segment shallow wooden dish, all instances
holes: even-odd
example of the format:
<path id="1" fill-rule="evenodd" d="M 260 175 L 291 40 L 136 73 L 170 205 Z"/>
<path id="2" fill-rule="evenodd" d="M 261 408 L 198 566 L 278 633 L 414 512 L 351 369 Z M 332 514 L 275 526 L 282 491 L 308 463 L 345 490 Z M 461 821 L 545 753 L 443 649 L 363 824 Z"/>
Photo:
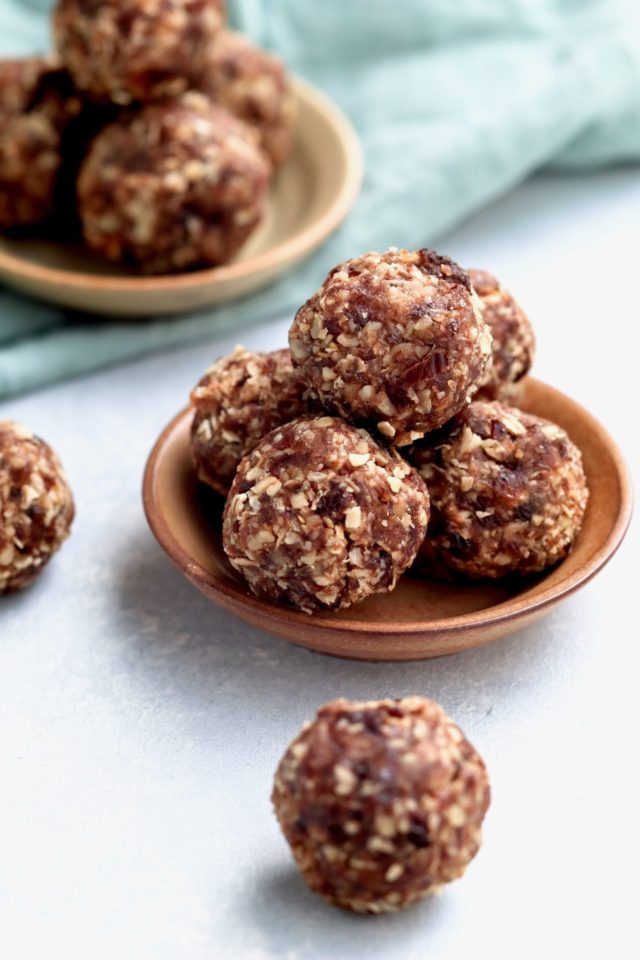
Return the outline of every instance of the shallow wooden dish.
<path id="1" fill-rule="evenodd" d="M 223 503 L 197 483 L 189 455 L 190 410 L 183 411 L 165 429 L 152 451 L 145 470 L 143 496 L 148 522 L 159 543 L 195 586 L 216 603 L 254 625 L 308 648 L 344 657 L 372 660 L 413 660 L 455 653 L 507 635 L 532 623 L 586 583 L 605 565 L 622 541 L 631 517 L 632 496 L 627 471 L 618 449 L 601 425 L 582 407 L 558 391 L 534 379 L 528 379 L 523 408 L 563 425 L 582 452 L 590 490 L 590 500 L 581 532 L 570 557 L 548 573 L 515 584 L 463 585 L 435 584 L 406 575 L 392 593 L 376 596 L 346 611 L 311 616 L 252 596 L 227 561 L 221 545 L 220 521 Z"/>
<path id="2" fill-rule="evenodd" d="M 271 282 L 319 246 L 345 218 L 358 195 L 364 170 L 358 138 L 343 114 L 326 97 L 301 80 L 294 81 L 299 104 L 295 146 L 289 162 L 278 172 L 270 191 L 266 219 L 235 260 L 223 267 L 170 276 L 142 277 L 130 271 L 123 271 L 78 246 L 33 239 L 0 237 L 0 277 L 8 286 L 62 306 L 102 315 L 143 316 L 175 314 L 215 305 L 247 294 Z"/>

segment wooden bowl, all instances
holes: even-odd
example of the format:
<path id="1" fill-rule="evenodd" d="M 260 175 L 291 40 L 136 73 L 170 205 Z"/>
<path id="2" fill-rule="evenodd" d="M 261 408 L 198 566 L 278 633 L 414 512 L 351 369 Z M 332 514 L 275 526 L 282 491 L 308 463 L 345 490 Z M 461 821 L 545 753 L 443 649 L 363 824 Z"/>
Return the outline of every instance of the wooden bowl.
<path id="1" fill-rule="evenodd" d="M 529 377 L 522 408 L 562 425 L 581 450 L 591 493 L 585 519 L 571 555 L 547 573 L 515 583 L 455 585 L 432 583 L 406 574 L 393 592 L 375 596 L 345 611 L 309 615 L 280 604 L 253 598 L 243 581 L 227 561 L 221 543 L 222 501 L 197 482 L 190 460 L 189 444 L 190 410 L 183 411 L 166 428 L 155 445 L 146 466 L 143 493 L 146 516 L 157 541 L 193 584 L 214 602 L 256 626 L 308 648 L 335 655 L 358 659 L 396 661 L 428 658 L 458 652 L 507 635 L 532 623 L 582 586 L 603 567 L 621 543 L 630 521 L 632 497 L 627 471 L 617 447 L 600 424 L 582 407 L 555 389 Z"/>
<path id="2" fill-rule="evenodd" d="M 243 296 L 273 281 L 320 245 L 345 218 L 359 193 L 363 174 L 362 152 L 355 132 L 339 109 L 312 87 L 297 78 L 295 85 L 299 108 L 295 147 L 287 164 L 277 173 L 270 191 L 265 220 L 234 261 L 222 267 L 169 276 L 144 277 L 111 264 L 79 246 L 34 239 L 0 237 L 0 277 L 8 286 L 62 306 L 101 315 L 156 316 L 193 311 Z"/>

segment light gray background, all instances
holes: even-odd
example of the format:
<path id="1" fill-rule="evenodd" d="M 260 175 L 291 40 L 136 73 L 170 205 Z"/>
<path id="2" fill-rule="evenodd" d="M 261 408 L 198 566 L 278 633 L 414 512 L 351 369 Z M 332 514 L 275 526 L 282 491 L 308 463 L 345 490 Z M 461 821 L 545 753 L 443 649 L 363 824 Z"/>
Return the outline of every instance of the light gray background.
<path id="1" fill-rule="evenodd" d="M 580 956 L 594 951 L 619 958 L 637 955 L 638 765 L 637 538 L 634 526 L 616 558 L 592 583 L 535 627 L 478 650 L 436 661 L 401 665 L 346 663 L 305 651 L 245 625 L 209 604 L 173 568 L 147 531 L 139 499 L 143 465 L 153 442 L 209 362 L 240 340 L 253 349 L 284 345 L 288 320 L 82 379 L 4 405 L 1 414 L 29 422 L 59 450 L 77 497 L 78 515 L 72 538 L 35 588 L 0 603 L 0 954 L 8 960 L 62 956 L 95 960 L 340 960 L 344 958 L 423 958 Z M 410 694 L 434 696 L 458 720 L 488 762 L 494 793 L 482 850 L 465 877 L 440 895 L 399 916 L 359 919 L 328 907 L 302 885 L 270 811 L 269 796 L 273 771 L 286 744 L 320 703 L 340 695 L 365 698 Z M 437 246 L 467 265 L 486 266 L 501 276 L 530 312 L 540 340 L 535 373 L 580 400 L 609 427 L 636 466 L 639 451 L 637 417 L 640 219 L 640 176 L 630 169 L 572 178 L 549 176 L 532 181 L 444 238 Z"/>

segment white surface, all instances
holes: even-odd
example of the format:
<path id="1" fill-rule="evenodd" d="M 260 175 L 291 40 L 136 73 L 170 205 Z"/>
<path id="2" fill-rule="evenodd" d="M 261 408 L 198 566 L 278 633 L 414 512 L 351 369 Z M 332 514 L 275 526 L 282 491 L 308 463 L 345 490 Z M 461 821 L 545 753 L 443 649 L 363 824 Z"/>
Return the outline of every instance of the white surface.
<path id="1" fill-rule="evenodd" d="M 140 478 L 151 445 L 209 361 L 234 345 L 230 338 L 110 371 L 6 404 L 1 415 L 24 419 L 53 444 L 63 459 L 77 498 L 78 514 L 73 536 L 35 588 L 0 603 L 0 955 L 8 960 L 62 956 L 95 960 L 340 960 L 346 958 L 574 957 L 595 952 L 620 959 L 638 954 L 636 866 L 640 856 L 637 803 L 638 540 L 634 526 L 620 552 L 599 577 L 537 626 L 482 649 L 436 661 L 401 665 L 364 664 L 321 657 L 255 630 L 210 605 L 171 566 L 147 531 L 140 503 Z M 433 696 L 458 720 L 488 762 L 494 793 L 482 850 L 465 877 L 437 897 L 395 918 L 361 919 L 330 908 L 302 886 L 271 812 L 269 798 L 273 770 L 286 744 L 320 703 L 339 695 L 367 698 L 413 693 Z M 634 169 L 582 177 L 537 179 L 484 212 L 437 244 L 463 263 L 491 268 L 518 294 L 538 329 L 539 350 L 535 373 L 582 401 L 614 432 L 634 469 L 638 464 L 637 385 L 640 178 Z M 286 321 L 267 329 L 244 330 L 237 338 L 254 348 L 276 347 L 285 341 Z"/>

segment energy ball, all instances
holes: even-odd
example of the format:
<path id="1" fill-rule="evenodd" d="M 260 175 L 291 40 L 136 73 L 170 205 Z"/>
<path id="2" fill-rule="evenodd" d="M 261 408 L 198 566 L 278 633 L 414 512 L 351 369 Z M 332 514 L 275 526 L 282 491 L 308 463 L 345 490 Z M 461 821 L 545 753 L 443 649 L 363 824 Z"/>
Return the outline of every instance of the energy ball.
<path id="1" fill-rule="evenodd" d="M 241 461 L 228 497 L 223 522 L 223 546 L 232 565 L 243 575 L 255 595 L 286 602 L 306 612 L 347 607 L 374 593 L 389 591 L 415 557 L 426 532 L 429 504 L 427 491 L 417 472 L 395 452 L 378 445 L 367 432 L 330 417 L 303 417 L 271 432 Z"/>
<path id="2" fill-rule="evenodd" d="M 395 912 L 437 890 L 441 885 L 460 877 L 481 846 L 481 825 L 490 802 L 490 787 L 484 762 L 460 730 L 437 703 L 418 696 L 396 700 L 353 702 L 340 699 L 322 707 L 313 722 L 306 724 L 288 748 L 276 772 L 272 799 L 277 818 L 307 885 L 334 905 L 360 913 Z"/>
<path id="3" fill-rule="evenodd" d="M 232 354 L 219 360 L 209 369 L 190 395 L 195 411 L 191 433 L 192 458 L 200 479 L 223 496 L 227 495 L 241 459 L 252 450 L 267 433 L 309 411 L 309 405 L 303 398 L 304 386 L 293 368 L 289 350 L 285 349 L 267 353 L 252 353 L 241 347 L 236 347 Z"/>
<path id="4" fill-rule="evenodd" d="M 205 65 L 208 50 L 224 19 L 222 0 L 58 0 L 53 22 L 55 40 L 60 57 L 72 75 L 79 90 L 92 99 L 125 105 L 179 95 L 193 85 Z"/>
<path id="5" fill-rule="evenodd" d="M 42 57 L 0 62 L 0 216 L 0 230 L 35 224 L 49 217 L 53 211 L 58 178 L 63 161 L 62 143 L 66 128 L 81 111 L 81 103 L 74 90 L 69 76 L 53 61 Z"/>
<path id="6" fill-rule="evenodd" d="M 74 517 L 73 497 L 60 463 L 52 449 L 25 426 L 6 420 L 0 422 L 0 594 L 27 587 L 39 574 L 67 537 Z"/>
<path id="7" fill-rule="evenodd" d="M 146 273 L 169 273 L 225 263 L 235 254 L 262 219 L 270 174 L 269 163 L 256 146 L 252 130 L 201 94 L 190 91 L 180 97 L 132 111 L 98 135 L 81 170 L 78 185 L 79 210 L 86 244 L 110 260 L 134 266 Z"/>
<path id="8" fill-rule="evenodd" d="M 256 46 L 240 33 L 225 30 L 218 34 L 211 47 L 207 63 L 198 87 L 217 102 L 258 131 L 261 146 L 275 167 L 282 166 L 291 152 L 296 111 L 295 99 L 287 73 L 281 60 Z"/>
<path id="9" fill-rule="evenodd" d="M 450 420 L 472 397 L 491 362 L 491 338 L 467 273 L 450 260 L 426 249 L 413 252 L 392 249 L 383 254 L 371 253 L 338 265 L 329 274 L 320 290 L 297 312 L 289 338 L 294 363 L 326 409 L 360 424 L 373 427 L 396 446 L 407 445 Z"/>
<path id="10" fill-rule="evenodd" d="M 473 287 L 480 299 L 482 314 L 491 331 L 493 339 L 492 350 L 493 361 L 474 399 L 499 400 L 509 404 L 519 400 L 522 392 L 522 379 L 532 367 L 535 350 L 535 339 L 531 324 L 526 314 L 506 289 L 489 272 L 473 269 L 469 273 Z"/>
<path id="11" fill-rule="evenodd" d="M 427 483 L 431 495 L 432 515 L 420 559 L 434 570 L 472 579 L 534 573 L 562 560 L 571 549 L 580 528 L 588 500 L 588 491 L 581 455 L 564 430 L 556 424 L 495 401 L 474 401 L 453 420 L 444 436 L 414 448 L 410 457 Z"/>

